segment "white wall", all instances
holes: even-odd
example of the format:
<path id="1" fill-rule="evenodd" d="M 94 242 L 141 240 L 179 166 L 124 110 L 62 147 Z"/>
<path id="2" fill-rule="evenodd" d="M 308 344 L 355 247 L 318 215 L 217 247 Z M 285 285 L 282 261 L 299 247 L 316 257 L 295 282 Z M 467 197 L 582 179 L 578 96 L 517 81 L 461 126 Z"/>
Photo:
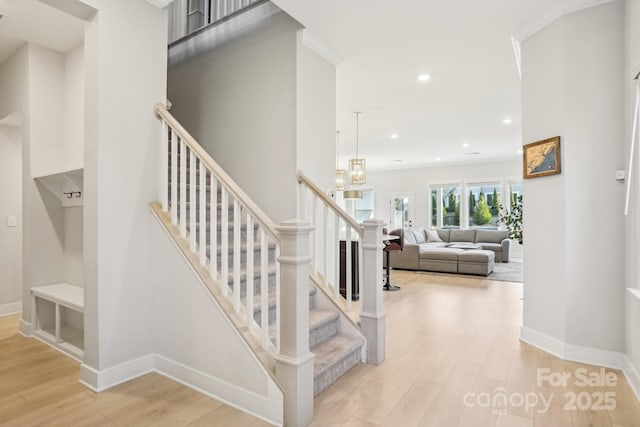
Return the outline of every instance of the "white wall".
<path id="1" fill-rule="evenodd" d="M 83 272 L 84 268 L 83 259 L 83 206 L 67 207 L 63 209 L 64 236 L 63 238 L 64 260 L 64 278 L 65 282 L 82 287 L 84 286 Z"/>
<path id="2" fill-rule="evenodd" d="M 0 126 L 0 200 L 3 200 L 0 204 L 0 315 L 10 311 L 20 311 L 15 304 L 22 302 L 22 188 L 21 184 L 22 178 L 22 154 L 21 129 L 16 127 Z M 8 227 L 7 216 L 15 216 L 17 220 L 17 227 Z M 9 305 L 17 308 L 10 309 Z"/>
<path id="3" fill-rule="evenodd" d="M 297 54 L 297 160 L 298 168 L 317 185 L 324 190 L 334 189 L 335 184 L 335 158 L 336 100 L 336 67 L 305 45 L 302 40 L 302 32 L 300 32 L 298 41 Z"/>
<path id="4" fill-rule="evenodd" d="M 523 226 L 527 236 L 523 253 L 528 265 L 523 271 L 525 303 L 523 309 L 523 325 L 549 337 L 564 341 L 565 333 L 566 240 L 564 236 L 566 227 L 565 194 L 565 174 L 524 181 L 523 195 L 526 200 L 526 207 L 523 211 Z M 564 65 L 563 22 L 559 19 L 523 43 L 522 96 L 523 141 L 527 143 L 562 134 L 564 113 Z M 568 160 L 562 155 L 564 170 Z M 564 138 L 561 143 L 561 148 L 567 147 Z"/>
<path id="5" fill-rule="evenodd" d="M 30 136 L 31 164 L 31 175 L 35 177 L 53 174 L 64 170 L 65 144 L 64 109 L 65 101 L 65 55 L 36 45 L 29 45 L 29 95 L 30 99 L 29 108 L 29 117 L 32 123 Z"/>
<path id="6" fill-rule="evenodd" d="M 65 55 L 64 103 L 64 154 L 63 163 L 65 170 L 70 170 L 81 169 L 84 164 L 84 64 L 83 60 L 84 56 L 84 45 L 80 44 Z"/>
<path id="7" fill-rule="evenodd" d="M 633 119 L 633 109 L 635 98 L 635 77 L 640 70 L 640 28 L 637 24 L 640 20 L 640 0 L 626 0 L 625 5 L 625 32 L 626 60 L 624 73 L 626 117 L 625 126 L 625 158 L 628 163 L 629 144 Z M 630 213 L 626 219 L 625 271 L 626 275 L 626 286 L 630 288 L 640 288 L 640 279 L 638 267 L 637 256 L 640 245 L 640 235 L 638 202 L 640 197 L 640 187 L 638 183 L 638 162 L 640 158 L 636 149 L 635 168 L 633 175 L 626 178 L 632 182 L 632 190 L 630 202 Z M 635 371 L 635 378 L 631 378 L 631 382 L 640 397 L 640 300 L 629 292 L 626 292 L 626 344 L 627 356 L 631 367 L 630 371 Z"/>
<path id="8" fill-rule="evenodd" d="M 562 136 L 562 175 L 526 180 L 524 184 L 526 245 L 523 252 L 528 264 L 524 272 L 524 302 L 523 335 L 551 338 L 556 342 L 585 348 L 617 352 L 624 351 L 624 233 L 621 212 L 624 200 L 623 187 L 614 177 L 615 170 L 623 167 L 623 127 L 622 114 L 623 98 L 620 78 L 623 70 L 623 2 L 616 1 L 566 15 L 522 43 L 523 142 L 527 143 L 557 135 Z M 602 230 L 605 223 L 607 236 L 594 247 L 594 230 Z"/>
<path id="9" fill-rule="evenodd" d="M 151 217 L 147 203 L 159 199 L 158 177 L 161 125 L 153 113 L 154 104 L 166 100 L 167 28 L 167 10 L 161 10 L 142 0 L 87 0 L 98 12 L 86 27 L 84 56 L 85 78 L 84 94 L 85 102 L 84 250 L 85 316 L 85 359 L 81 369 L 81 379 L 93 387 L 108 386 L 111 381 L 124 380 L 120 375 L 140 375 L 133 360 L 152 354 L 151 265 Z M 117 366 L 133 366 L 133 371 L 123 371 Z"/>
<path id="10" fill-rule="evenodd" d="M 488 180 L 520 179 L 522 172 L 520 159 L 511 161 L 506 161 L 459 165 L 453 165 L 437 167 L 388 170 L 374 170 L 367 173 L 367 187 L 373 188 L 375 192 L 375 217 L 390 223 L 390 208 L 389 203 L 391 195 L 395 193 L 412 193 L 414 206 L 413 217 L 414 228 L 429 227 L 429 202 L 430 196 L 429 185 L 436 184 L 472 182 Z"/>
<path id="11" fill-rule="evenodd" d="M 296 179 L 296 101 L 296 47 L 299 25 L 282 13 L 270 18 L 268 24 L 199 56 L 171 68 L 168 77 L 169 98 L 173 104 L 172 113 L 239 185 L 276 223 L 295 217 Z"/>

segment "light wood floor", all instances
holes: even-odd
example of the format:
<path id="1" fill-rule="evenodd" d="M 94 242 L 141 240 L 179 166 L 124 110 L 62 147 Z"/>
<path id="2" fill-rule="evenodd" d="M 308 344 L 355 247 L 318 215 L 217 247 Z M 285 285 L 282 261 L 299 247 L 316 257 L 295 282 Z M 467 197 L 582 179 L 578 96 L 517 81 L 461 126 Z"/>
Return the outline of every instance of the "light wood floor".
<path id="1" fill-rule="evenodd" d="M 355 368 L 316 398 L 314 426 L 576 426 L 640 426 L 640 406 L 620 372 L 609 370 L 617 375 L 617 385 L 613 387 L 576 387 L 573 376 L 565 387 L 551 387 L 548 383 L 537 385 L 537 368 L 574 374 L 581 366 L 591 372 L 598 372 L 597 368 L 564 361 L 518 341 L 522 307 L 522 285 L 474 278 L 462 278 L 396 271 L 392 271 L 393 282 L 403 286 L 402 291 L 385 294 L 387 317 L 387 361 L 380 366 L 362 365 Z M 262 426 L 262 422 L 156 374 L 151 374 L 99 394 L 93 393 L 77 383 L 78 364 L 37 341 L 17 335 L 17 316 L 0 317 L 0 425 L 31 426 L 153 425 L 194 426 Z M 615 393 L 616 410 L 562 410 L 567 401 L 565 393 L 574 393 L 595 398 L 603 392 Z M 534 393 L 552 402 L 547 412 L 542 413 L 543 404 L 526 411 L 517 398 Z M 464 401 L 484 404 L 484 400 L 501 394 L 511 398 L 512 405 L 496 407 L 467 406 Z"/>

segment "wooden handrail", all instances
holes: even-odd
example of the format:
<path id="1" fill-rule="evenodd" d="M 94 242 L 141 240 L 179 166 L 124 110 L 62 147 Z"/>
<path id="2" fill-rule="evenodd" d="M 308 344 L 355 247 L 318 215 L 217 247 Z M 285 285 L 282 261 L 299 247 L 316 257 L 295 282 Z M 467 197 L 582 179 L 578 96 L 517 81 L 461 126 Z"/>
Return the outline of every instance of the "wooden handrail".
<path id="1" fill-rule="evenodd" d="M 189 148 L 206 166 L 228 190 L 241 206 L 247 210 L 258 224 L 274 239 L 275 243 L 280 244 L 280 236 L 276 228 L 275 224 L 253 201 L 235 182 L 224 170 L 202 147 L 189 133 L 167 110 L 164 104 L 157 103 L 154 110 L 157 117 L 163 120 L 178 134 L 181 139 Z"/>
<path id="2" fill-rule="evenodd" d="M 346 212 L 339 206 L 307 177 L 306 177 L 302 171 L 297 171 L 297 177 L 298 183 L 302 183 L 326 204 L 334 213 L 340 217 L 355 230 L 361 238 L 363 235 L 363 227 L 359 224 Z"/>

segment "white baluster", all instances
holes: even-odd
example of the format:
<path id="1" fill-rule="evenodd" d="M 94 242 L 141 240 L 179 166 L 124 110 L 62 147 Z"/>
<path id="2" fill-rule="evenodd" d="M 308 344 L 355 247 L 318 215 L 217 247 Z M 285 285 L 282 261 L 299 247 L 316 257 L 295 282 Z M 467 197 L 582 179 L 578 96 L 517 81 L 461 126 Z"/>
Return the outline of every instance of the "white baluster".
<path id="1" fill-rule="evenodd" d="M 206 214 L 208 205 L 207 202 L 207 193 L 206 184 L 207 170 L 203 162 L 200 161 L 199 192 L 199 206 L 200 210 L 199 221 L 199 239 L 200 263 L 205 267 L 207 259 L 206 251 L 207 247 L 206 233 L 207 225 L 207 219 Z"/>
<path id="2" fill-rule="evenodd" d="M 213 280 L 216 280 L 218 275 L 217 262 L 217 207 L 218 203 L 217 194 L 217 180 L 212 171 L 210 177 L 210 208 L 209 212 L 210 238 L 209 240 L 210 244 L 210 275 Z"/>
<path id="3" fill-rule="evenodd" d="M 362 307 L 363 293 L 368 290 L 363 286 L 363 278 L 364 280 L 363 271 L 363 239 L 358 234 L 358 284 L 359 300 L 358 304 L 360 313 L 362 311 Z"/>
<path id="4" fill-rule="evenodd" d="M 189 234 L 190 248 L 192 252 L 196 252 L 196 236 L 197 238 L 196 220 L 197 206 L 196 189 L 197 185 L 196 180 L 196 157 L 194 152 L 190 149 L 190 154 L 189 165 L 190 169 L 189 190 L 189 202 L 190 206 L 189 217 Z"/>
<path id="5" fill-rule="evenodd" d="M 352 309 L 352 270 L 351 241 L 351 226 L 347 224 L 346 227 L 345 252 L 346 278 L 345 276 L 346 300 L 346 308 L 349 313 Z"/>
<path id="6" fill-rule="evenodd" d="M 234 299 L 234 308 L 237 314 L 240 310 L 241 283 L 240 285 L 241 261 L 241 209 L 238 200 L 234 197 L 234 226 L 233 235 L 234 239 L 233 252 L 233 281 L 234 285 L 233 289 Z"/>
<path id="7" fill-rule="evenodd" d="M 314 195 L 312 195 L 311 200 L 312 205 L 311 208 L 311 223 L 315 228 L 310 237 L 310 250 L 312 262 L 311 263 L 311 270 L 314 275 L 316 275 L 318 271 L 317 246 L 318 235 L 317 237 L 318 230 L 317 223 L 318 223 L 317 216 L 317 197 Z"/>
<path id="8" fill-rule="evenodd" d="M 246 297 L 247 319 L 247 325 L 250 332 L 254 327 L 254 271 L 254 243 L 253 224 L 253 220 L 249 213 L 247 213 L 246 221 L 247 225 L 247 240 L 246 284 L 247 288 Z"/>
<path id="9" fill-rule="evenodd" d="M 187 190 L 187 181 L 186 170 L 187 160 L 186 145 L 181 139 L 180 144 L 180 214 L 179 223 L 180 234 L 182 238 L 186 238 L 187 221 L 186 214 L 186 205 L 187 201 L 186 196 Z"/>
<path id="10" fill-rule="evenodd" d="M 168 210 L 169 185 L 168 172 L 169 174 L 168 167 L 169 169 L 168 160 L 169 152 L 168 129 L 167 123 L 162 119 L 161 164 L 160 183 L 162 211 L 166 213 Z"/>
<path id="11" fill-rule="evenodd" d="M 260 298 L 261 302 L 261 331 L 262 345 L 265 350 L 269 348 L 269 334 L 268 319 L 269 312 L 268 277 L 268 247 L 267 238 L 265 230 L 261 227 L 260 232 L 261 258 L 261 294 Z"/>
<path id="12" fill-rule="evenodd" d="M 340 296 L 339 292 L 340 276 L 340 217 L 336 214 L 334 214 L 335 218 L 335 227 L 334 234 L 335 238 L 334 242 L 335 254 L 334 260 L 335 264 L 334 273 L 334 296 L 337 300 Z"/>
<path id="13" fill-rule="evenodd" d="M 221 239 L 221 281 L 222 291 L 224 296 L 228 296 L 228 255 L 229 247 L 228 228 L 229 224 L 228 219 L 228 212 L 229 208 L 228 203 L 228 194 L 225 186 L 221 185 Z"/>
<path id="14" fill-rule="evenodd" d="M 299 207 L 300 211 L 298 217 L 305 220 L 307 219 L 307 212 L 306 199 L 307 193 L 306 188 L 304 184 L 300 184 L 299 190 Z"/>
<path id="15" fill-rule="evenodd" d="M 178 221 L 178 149 L 178 136 L 176 132 L 172 128 L 171 149 L 171 221 L 173 225 L 177 225 Z"/>
<path id="16" fill-rule="evenodd" d="M 322 241 L 323 255 L 323 264 L 322 273 L 325 283 L 328 283 L 328 274 L 329 266 L 328 268 L 329 260 L 329 249 L 328 244 L 330 228 L 329 225 L 329 215 L 328 206 L 323 202 L 323 214 L 322 216 L 323 220 Z"/>
<path id="17" fill-rule="evenodd" d="M 275 255 L 276 279 L 276 320 L 275 324 L 276 330 L 276 348 L 279 353 L 280 349 L 280 333 L 281 305 L 280 301 L 281 296 L 280 271 L 280 264 L 279 260 L 280 256 L 280 246 L 276 244 Z"/>

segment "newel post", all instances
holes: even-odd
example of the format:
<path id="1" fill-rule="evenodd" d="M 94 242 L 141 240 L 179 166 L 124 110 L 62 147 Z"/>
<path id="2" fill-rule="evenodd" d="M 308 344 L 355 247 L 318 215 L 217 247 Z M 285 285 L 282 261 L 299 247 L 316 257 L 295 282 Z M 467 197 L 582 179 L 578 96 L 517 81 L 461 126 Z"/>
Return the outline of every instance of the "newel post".
<path id="1" fill-rule="evenodd" d="M 363 276 L 362 284 L 363 290 L 361 294 L 362 299 L 361 324 L 361 330 L 367 341 L 367 363 L 376 364 L 382 363 L 385 359 L 386 335 L 386 316 L 383 303 L 383 272 L 382 261 L 383 253 L 382 230 L 385 222 L 377 219 L 370 219 L 363 222 L 364 233 L 363 238 Z"/>
<path id="2" fill-rule="evenodd" d="M 313 418 L 313 362 L 314 356 L 309 349 L 309 303 L 310 233 L 315 228 L 308 223 L 298 220 L 290 220 L 282 223 L 276 228 L 280 235 L 281 241 L 280 255 L 278 259 L 280 266 L 280 350 L 276 358 L 276 377 L 284 389 L 284 423 L 288 426 L 305 426 L 310 424 Z"/>

